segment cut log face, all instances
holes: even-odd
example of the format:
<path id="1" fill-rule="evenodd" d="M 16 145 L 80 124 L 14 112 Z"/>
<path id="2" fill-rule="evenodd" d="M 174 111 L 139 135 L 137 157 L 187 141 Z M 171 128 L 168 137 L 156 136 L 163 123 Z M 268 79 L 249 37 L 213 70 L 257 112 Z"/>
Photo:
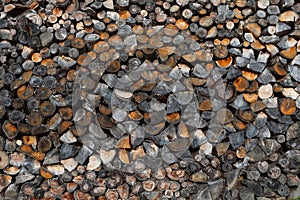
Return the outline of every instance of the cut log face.
<path id="1" fill-rule="evenodd" d="M 228 57 L 228 58 L 216 61 L 216 62 L 218 66 L 223 68 L 227 68 L 231 65 L 233 60 L 232 57 Z"/>
<path id="2" fill-rule="evenodd" d="M 280 105 L 280 111 L 284 114 L 286 115 L 290 115 L 294 114 L 295 110 L 296 112 L 296 104 L 294 100 L 290 98 L 287 98 L 283 99 L 283 100 Z"/>
<path id="3" fill-rule="evenodd" d="M 251 103 L 255 102 L 258 98 L 258 94 L 250 94 L 244 93 L 246 94 L 243 94 L 244 99 L 248 102 Z"/>
<path id="4" fill-rule="evenodd" d="M 234 86 L 236 90 L 236 91 L 240 92 L 244 92 L 249 86 L 249 82 L 244 78 L 242 77 L 238 77 L 234 82 Z"/>
<path id="5" fill-rule="evenodd" d="M 268 85 L 264 85 L 259 88 L 258 94 L 261 99 L 266 99 L 270 98 L 273 94 L 273 89 L 271 85 L 269 83 Z"/>

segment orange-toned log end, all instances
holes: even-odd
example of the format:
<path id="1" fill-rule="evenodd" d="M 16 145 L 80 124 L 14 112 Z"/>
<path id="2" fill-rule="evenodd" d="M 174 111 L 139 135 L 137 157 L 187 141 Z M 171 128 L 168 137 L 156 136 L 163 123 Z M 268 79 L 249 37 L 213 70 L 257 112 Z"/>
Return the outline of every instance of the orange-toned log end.
<path id="1" fill-rule="evenodd" d="M 106 32 L 104 32 L 100 34 L 100 39 L 103 40 L 107 40 L 109 38 L 109 34 Z"/>
<path id="2" fill-rule="evenodd" d="M 143 115 L 137 110 L 135 111 L 133 111 L 128 114 L 130 118 L 131 119 L 135 121 L 138 121 L 142 119 L 143 117 Z"/>
<path id="3" fill-rule="evenodd" d="M 228 38 L 224 38 L 221 42 L 220 44 L 226 46 L 228 46 L 230 43 L 230 39 Z"/>
<path id="4" fill-rule="evenodd" d="M 240 120 L 236 118 L 234 118 L 232 122 L 234 127 L 238 130 L 244 130 L 246 127 L 246 125 Z"/>
<path id="5" fill-rule="evenodd" d="M 287 49 L 280 52 L 280 55 L 285 58 L 287 59 L 291 59 L 295 58 L 295 57 L 297 54 L 297 50 L 295 46 L 294 46 L 292 47 L 291 47 Z"/>
<path id="6" fill-rule="evenodd" d="M 188 24 L 185 20 L 181 19 L 179 19 L 175 22 L 177 23 L 175 24 L 178 29 L 183 30 L 187 29 L 189 25 Z"/>
<path id="7" fill-rule="evenodd" d="M 277 75 L 281 76 L 285 76 L 287 74 L 286 70 L 281 67 L 277 64 L 275 64 L 273 68 L 274 68 L 274 70 L 277 74 Z"/>
<path id="8" fill-rule="evenodd" d="M 144 32 L 144 28 L 140 25 L 135 25 L 132 29 L 133 33 L 140 35 L 141 34 Z"/>
<path id="9" fill-rule="evenodd" d="M 54 67 L 54 61 L 52 59 L 48 58 L 49 59 L 45 59 L 41 61 L 41 65 L 48 67 Z"/>
<path id="10" fill-rule="evenodd" d="M 65 120 L 70 120 L 72 117 L 73 113 L 71 108 L 60 108 L 59 111 L 60 116 Z"/>
<path id="11" fill-rule="evenodd" d="M 119 152 L 119 157 L 120 161 L 126 164 L 128 164 L 130 162 L 129 159 L 127 152 L 125 149 L 121 149 Z"/>
<path id="12" fill-rule="evenodd" d="M 29 8 L 32 10 L 36 9 L 39 5 L 39 3 L 35 1 L 34 0 L 31 4 L 30 2 Z"/>
<path id="13" fill-rule="evenodd" d="M 32 56 L 32 61 L 36 63 L 38 63 L 42 61 L 42 55 L 39 53 L 34 53 Z"/>
<path id="14" fill-rule="evenodd" d="M 135 53 L 135 56 L 138 58 L 143 58 L 144 55 L 142 51 L 141 50 L 137 50 Z"/>
<path id="15" fill-rule="evenodd" d="M 273 87 L 273 91 L 276 93 L 281 93 L 283 91 L 283 87 L 282 86 L 278 84 L 274 84 Z"/>
<path id="16" fill-rule="evenodd" d="M 97 42 L 97 43 L 93 45 L 93 51 L 97 52 L 95 53 L 100 53 L 106 51 L 110 50 L 109 49 L 109 44 L 105 41 L 101 41 Z"/>
<path id="17" fill-rule="evenodd" d="M 22 140 L 24 144 L 29 145 L 36 145 L 37 142 L 36 137 L 37 136 L 22 136 Z"/>
<path id="18" fill-rule="evenodd" d="M 102 195 L 103 196 L 99 196 L 97 200 L 107 200 L 107 197 Z M 135 200 L 136 199 L 138 199 L 133 197 L 135 196 L 131 197 L 131 198 Z M 73 196 L 72 197 L 73 199 Z"/>
<path id="19" fill-rule="evenodd" d="M 58 127 L 58 133 L 61 134 L 67 130 L 73 123 L 74 122 L 68 121 L 63 121 Z"/>
<path id="20" fill-rule="evenodd" d="M 130 137 L 128 136 L 124 136 L 126 137 L 121 138 L 116 145 L 117 149 L 118 148 L 128 149 L 131 148 L 130 141 Z"/>
<path id="21" fill-rule="evenodd" d="M 22 145 L 19 150 L 22 152 L 27 153 L 32 153 L 33 150 L 32 149 L 29 145 Z"/>
<path id="22" fill-rule="evenodd" d="M 235 90 L 239 92 L 243 92 L 249 87 L 249 83 L 246 79 L 242 77 L 238 77 L 234 82 L 234 87 L 237 89 Z"/>
<path id="23" fill-rule="evenodd" d="M 86 54 L 92 59 L 90 60 L 95 60 L 97 58 L 97 54 L 93 51 L 90 51 Z"/>
<path id="24" fill-rule="evenodd" d="M 168 36 L 172 36 L 176 35 L 178 31 L 177 26 L 176 26 L 173 24 L 169 24 L 165 27 L 164 31 L 164 35 L 165 34 Z M 181 21 L 177 22 L 179 26 L 180 25 L 182 24 L 179 24 L 180 22 Z"/>
<path id="25" fill-rule="evenodd" d="M 251 44 L 251 47 L 257 50 L 261 50 L 265 48 L 265 46 L 259 42 L 260 41 L 255 39 Z"/>
<path id="26" fill-rule="evenodd" d="M 162 59 L 163 61 L 167 60 L 169 54 L 170 55 L 172 52 L 173 54 L 173 49 L 172 49 L 169 47 L 160 47 L 162 48 L 158 48 L 158 53 L 161 58 L 164 58 Z"/>
<path id="27" fill-rule="evenodd" d="M 77 62 L 79 65 L 86 66 L 90 63 L 91 59 L 89 55 L 87 54 L 82 54 L 77 58 Z"/>
<path id="28" fill-rule="evenodd" d="M 249 81 L 251 81 L 256 80 L 256 79 L 258 75 L 259 74 L 249 71 L 243 70 L 242 73 L 243 77 L 247 79 Z"/>
<path id="29" fill-rule="evenodd" d="M 60 8 L 57 7 L 53 9 L 52 12 L 55 16 L 60 17 L 61 16 L 63 12 Z"/>
<path id="30" fill-rule="evenodd" d="M 120 14 L 120 18 L 125 19 L 129 18 L 130 16 L 131 18 L 131 15 L 129 11 L 128 10 L 124 10 L 119 13 Z"/>
<path id="31" fill-rule="evenodd" d="M 4 121 L 3 127 L 2 125 L 3 131 L 7 134 L 5 135 L 11 139 L 17 136 L 18 131 L 15 125 L 8 121 L 6 121 L 5 123 Z"/>
<path id="32" fill-rule="evenodd" d="M 24 86 L 20 87 L 17 91 L 17 94 L 19 98 L 26 100 L 33 96 L 34 92 L 33 88 Z"/>
<path id="33" fill-rule="evenodd" d="M 46 179 L 50 179 L 54 176 L 52 174 L 43 168 L 41 168 L 40 171 L 41 176 Z"/>
<path id="34" fill-rule="evenodd" d="M 243 41 L 243 47 L 249 47 L 250 43 L 251 42 L 245 41 Z"/>
<path id="35" fill-rule="evenodd" d="M 76 70 L 72 69 L 68 71 L 67 76 L 67 80 L 70 81 L 74 81 L 76 78 L 77 77 Z"/>
<path id="36" fill-rule="evenodd" d="M 107 17 L 106 16 L 103 20 L 104 23 L 109 24 L 111 22 L 111 18 Z"/>
<path id="37" fill-rule="evenodd" d="M 255 102 L 258 98 L 258 94 L 252 93 L 244 93 L 243 96 L 246 101 L 250 103 L 251 103 Z"/>
<path id="38" fill-rule="evenodd" d="M 36 151 L 37 152 L 32 152 L 31 155 L 33 157 L 37 160 L 40 161 L 44 160 L 45 156 L 45 153 Z"/>
<path id="39" fill-rule="evenodd" d="M 286 115 L 291 115 L 295 113 L 296 109 L 296 104 L 294 100 L 290 98 L 286 98 L 281 102 L 280 107 L 281 114 L 282 113 Z"/>
<path id="40" fill-rule="evenodd" d="M 204 100 L 199 104 L 198 109 L 201 111 L 208 111 L 212 109 L 212 103 L 210 99 L 205 99 L 207 100 Z"/>
<path id="41" fill-rule="evenodd" d="M 216 62 L 217 65 L 222 68 L 227 68 L 232 64 L 232 60 L 233 60 L 231 56 L 229 57 L 224 59 L 218 60 Z"/>
<path id="42" fill-rule="evenodd" d="M 178 113 L 169 113 L 171 114 L 167 114 L 166 118 L 167 122 L 171 124 L 176 123 L 178 123 L 180 119 L 180 114 Z"/>

